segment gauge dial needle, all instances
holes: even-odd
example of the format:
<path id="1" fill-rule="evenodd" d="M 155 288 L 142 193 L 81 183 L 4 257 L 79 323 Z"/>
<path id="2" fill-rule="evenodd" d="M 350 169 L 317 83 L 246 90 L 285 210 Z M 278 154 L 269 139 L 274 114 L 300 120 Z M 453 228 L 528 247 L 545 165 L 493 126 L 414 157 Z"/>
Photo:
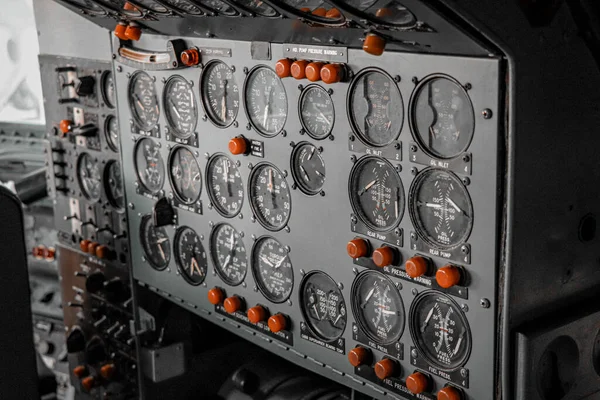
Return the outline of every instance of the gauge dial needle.
<path id="1" fill-rule="evenodd" d="M 145 108 L 140 99 L 138 95 L 137 94 L 135 95 L 134 96 L 136 100 L 136 102 L 141 109 L 144 110 Z"/>
<path id="2" fill-rule="evenodd" d="M 426 329 L 428 325 L 430 320 L 432 317 L 434 310 L 433 306 L 430 311 L 427 316 L 427 317 L 421 327 L 421 333 L 425 332 L 425 328 Z"/>
<path id="3" fill-rule="evenodd" d="M 426 203 L 425 206 L 429 208 L 433 208 L 438 209 L 443 208 L 443 206 L 439 204 L 430 203 Z"/>
<path id="4" fill-rule="evenodd" d="M 231 255 L 232 254 L 228 255 L 223 264 L 223 267 L 222 267 L 224 270 L 228 268 L 228 266 L 231 261 Z"/>
<path id="5" fill-rule="evenodd" d="M 169 101 L 173 110 L 179 119 L 183 118 L 182 117 L 173 101 L 170 98 Z"/>
<path id="6" fill-rule="evenodd" d="M 429 130 L 431 135 L 434 139 L 437 139 L 433 126 L 430 126 Z"/>
<path id="7" fill-rule="evenodd" d="M 453 352 L 455 354 L 457 353 L 460 348 L 461 345 L 465 334 L 464 330 L 459 336 L 456 346 Z"/>
<path id="8" fill-rule="evenodd" d="M 361 196 L 365 193 L 378 182 L 378 179 L 375 179 L 364 187 L 363 189 L 358 192 L 358 195 Z"/>
<path id="9" fill-rule="evenodd" d="M 397 312 L 392 310 L 389 310 L 381 309 L 381 313 L 385 315 L 397 315 Z"/>
<path id="10" fill-rule="evenodd" d="M 191 261 L 190 269 L 190 273 L 193 277 L 194 271 L 197 272 L 198 275 L 203 276 L 203 274 L 195 258 L 192 258 Z"/>
<path id="11" fill-rule="evenodd" d="M 288 257 L 286 256 L 282 258 L 274 267 L 274 269 L 279 269 L 286 259 Z"/>
<path id="12" fill-rule="evenodd" d="M 223 95 L 221 103 L 221 116 L 223 121 L 227 120 L 226 119 L 227 110 L 226 103 L 226 96 L 227 80 L 224 80 L 223 84 L 224 86 Z"/>
<path id="13" fill-rule="evenodd" d="M 465 214 L 464 212 L 452 199 L 448 198 L 447 201 L 456 211 L 460 213 Z"/>
<path id="14" fill-rule="evenodd" d="M 271 169 L 269 169 L 268 178 L 268 188 L 269 192 L 273 192 L 273 170 Z"/>
<path id="15" fill-rule="evenodd" d="M 304 179 L 308 182 L 310 182 L 310 179 L 308 174 L 307 173 L 307 172 L 303 166 L 300 166 L 300 168 L 303 174 Z"/>
<path id="16" fill-rule="evenodd" d="M 366 307 L 368 302 L 373 295 L 375 291 L 375 288 L 372 288 L 365 298 L 365 299 L 361 305 L 361 308 L 365 308 Z"/>
<path id="17" fill-rule="evenodd" d="M 317 304 L 313 304 L 313 309 L 315 313 L 317 321 L 321 321 L 321 318 L 319 314 L 318 309 L 316 305 Z"/>
<path id="18" fill-rule="evenodd" d="M 229 248 L 232 253 L 234 249 L 235 240 L 235 236 L 233 230 L 230 237 L 230 246 Z"/>
<path id="19" fill-rule="evenodd" d="M 274 267 L 274 265 L 269 259 L 264 256 L 261 256 L 260 258 L 264 263 L 268 265 L 272 268 Z"/>
<path id="20" fill-rule="evenodd" d="M 161 256 L 165 262 L 167 260 L 166 255 L 163 249 L 162 250 L 162 246 L 160 242 L 158 245 L 158 247 L 159 251 L 161 255 Z"/>
<path id="21" fill-rule="evenodd" d="M 338 322 L 342 317 L 341 313 L 340 315 L 339 313 L 336 319 L 333 323 L 335 325 L 337 325 Z"/>

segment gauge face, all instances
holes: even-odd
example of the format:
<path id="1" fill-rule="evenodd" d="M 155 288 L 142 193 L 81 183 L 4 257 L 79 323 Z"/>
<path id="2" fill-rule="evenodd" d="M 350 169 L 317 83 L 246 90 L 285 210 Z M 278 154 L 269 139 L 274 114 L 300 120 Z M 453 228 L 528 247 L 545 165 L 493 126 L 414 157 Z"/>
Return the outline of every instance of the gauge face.
<path id="1" fill-rule="evenodd" d="M 350 119 L 354 130 L 362 141 L 368 145 L 376 147 L 382 147 L 388 145 L 397 139 L 402 129 L 404 116 L 404 104 L 399 90 L 393 79 L 385 73 L 370 69 L 359 74 L 354 80 L 351 87 L 349 101 Z"/>
<path id="2" fill-rule="evenodd" d="M 99 200 L 101 196 L 102 180 L 100 165 L 98 161 L 94 159 L 87 153 L 83 153 L 78 160 L 77 173 L 78 179 L 83 195 L 90 200 L 95 201 Z"/>
<path id="3" fill-rule="evenodd" d="M 159 119 L 160 111 L 154 81 L 147 73 L 141 71 L 134 74 L 130 81 L 129 90 L 129 104 L 134 121 L 140 129 L 148 131 L 154 128 L 157 124 Z"/>
<path id="4" fill-rule="evenodd" d="M 412 27 L 418 22 L 414 14 L 397 0 L 346 0 L 348 6 L 356 9 L 370 16 L 373 22 L 386 24 L 401 28 L 407 28 Z"/>
<path id="5" fill-rule="evenodd" d="M 292 153 L 292 171 L 294 179 L 299 188 L 306 194 L 310 195 L 314 195 L 319 193 L 323 187 L 326 179 L 325 172 L 325 163 L 320 151 L 314 145 L 304 142 L 297 145 Z"/>
<path id="6" fill-rule="evenodd" d="M 366 271 L 358 276 L 352 288 L 352 296 L 353 300 L 352 307 L 354 315 L 363 332 L 371 339 L 379 343 L 388 344 L 399 340 L 404 330 L 405 324 L 405 312 L 402 298 L 393 282 L 383 274 L 375 271 Z"/>
<path id="7" fill-rule="evenodd" d="M 316 139 L 323 139 L 329 136 L 332 132 L 335 120 L 335 114 L 333 102 L 328 92 L 320 86 L 313 85 L 306 88 L 302 94 L 300 101 L 300 118 L 303 127 L 310 136 Z"/>
<path id="8" fill-rule="evenodd" d="M 236 164 L 226 156 L 221 154 L 213 157 L 209 162 L 207 169 L 207 189 L 213 205 L 218 212 L 225 217 L 230 218 L 235 216 L 240 212 L 244 199 L 244 191 L 243 182 L 240 171 Z"/>
<path id="9" fill-rule="evenodd" d="M 452 158 L 458 156 L 468 148 L 473 137 L 475 125 L 475 118 L 473 108 L 467 93 L 459 84 L 449 78 L 437 77 L 428 80 L 418 87 L 412 101 L 412 127 L 415 138 L 427 153 L 438 158 Z"/>
<path id="10" fill-rule="evenodd" d="M 278 15 L 277 11 L 263 1 L 261 0 L 237 0 L 237 4 L 238 3 L 246 8 L 251 11 L 259 15 L 266 17 L 274 17 Z"/>
<path id="11" fill-rule="evenodd" d="M 159 13 L 167 13 L 168 11 L 165 7 L 160 4 L 159 4 L 152 0 L 136 0 L 134 1 L 138 3 L 149 10 Z"/>
<path id="12" fill-rule="evenodd" d="M 222 62 L 216 61 L 208 64 L 205 68 L 202 75 L 202 99 L 205 110 L 212 122 L 219 127 L 228 127 L 234 122 L 238 115 L 240 104 L 240 97 L 238 85 L 232 70 L 229 66 Z"/>
<path id="13" fill-rule="evenodd" d="M 212 11 L 218 14 L 229 16 L 236 15 L 236 10 L 228 4 L 220 0 L 197 0 L 198 2 Z"/>
<path id="14" fill-rule="evenodd" d="M 119 147 L 119 129 L 118 122 L 115 116 L 111 115 L 106 118 L 105 123 L 105 135 L 108 144 L 110 148 L 114 151 L 118 151 Z"/>
<path id="15" fill-rule="evenodd" d="M 234 229 L 230 224 L 220 224 L 214 230 L 211 236 L 211 255 L 216 271 L 224 282 L 230 285 L 235 286 L 240 285 L 246 277 L 248 264 L 247 252 L 239 232 Z"/>
<path id="16" fill-rule="evenodd" d="M 458 177 L 448 171 L 435 169 L 429 169 L 422 172 L 415 180 L 411 189 L 410 212 L 412 221 L 420 237 L 427 242 L 435 246 L 446 249 L 456 247 L 468 239 L 472 228 L 473 216 L 473 209 L 471 200 L 467 190 Z"/>
<path id="17" fill-rule="evenodd" d="M 168 124 L 172 128 L 174 135 L 180 138 L 187 138 L 191 136 L 196 128 L 198 117 L 198 112 L 195 97 L 191 85 L 183 78 L 179 76 L 173 76 L 167 81 L 164 91 L 164 100 L 165 114 Z"/>
<path id="18" fill-rule="evenodd" d="M 467 320 L 457 304 L 449 296 L 433 291 L 428 291 L 421 294 L 415 299 L 411 308 L 411 335 L 416 347 L 429 363 L 443 370 L 454 370 L 462 366 L 467 360 L 471 351 L 471 333 Z"/>
<path id="19" fill-rule="evenodd" d="M 335 281 L 326 274 L 322 272 L 314 272 L 307 275 L 304 279 L 301 285 L 301 306 L 304 317 L 312 332 L 324 340 L 329 341 L 333 341 L 339 338 L 343 333 L 345 329 L 347 320 L 347 311 L 343 296 Z"/>
<path id="20" fill-rule="evenodd" d="M 104 177 L 105 190 L 109 203 L 118 210 L 123 210 L 125 207 L 125 195 L 120 165 L 118 161 L 110 161 L 105 168 Z"/>
<path id="21" fill-rule="evenodd" d="M 164 162 L 160 153 L 160 148 L 156 142 L 148 138 L 144 138 L 137 143 L 135 151 L 135 168 L 140 182 L 145 189 L 151 193 L 157 193 L 163 186 L 165 178 L 165 167 Z"/>
<path id="22" fill-rule="evenodd" d="M 196 15 L 201 15 L 204 13 L 198 7 L 190 3 L 186 0 L 161 0 L 164 2 L 178 10 L 189 14 Z"/>
<path id="23" fill-rule="evenodd" d="M 267 163 L 263 163 L 256 166 L 250 178 L 250 182 L 249 186 L 251 207 L 259 222 L 266 228 L 270 230 L 275 231 L 282 229 L 287 223 L 289 219 L 291 210 L 291 196 L 289 187 L 282 173 L 275 167 Z"/>
<path id="24" fill-rule="evenodd" d="M 246 82 L 245 91 L 245 97 L 246 111 L 251 122 L 255 129 L 260 133 L 268 137 L 274 136 L 283 130 L 287 117 L 287 108 L 288 110 L 287 96 L 282 82 L 273 70 L 267 67 L 259 67 L 251 72 Z"/>
<path id="25" fill-rule="evenodd" d="M 179 200 L 188 205 L 196 202 L 200 197 L 202 186 L 202 180 L 200 168 L 198 163 L 192 152 L 183 147 L 177 147 L 172 152 L 170 158 L 170 179 L 174 190 Z"/>
<path id="26" fill-rule="evenodd" d="M 255 280 L 259 289 L 267 299 L 274 303 L 281 303 L 287 300 L 291 294 L 293 287 L 294 279 L 292 266 L 288 252 L 280 242 L 270 237 L 266 237 L 259 240 L 254 246 L 252 258 L 252 266 Z"/>
<path id="27" fill-rule="evenodd" d="M 352 207 L 357 215 L 369 228 L 380 231 L 389 231 L 398 225 L 404 215 L 405 199 L 403 186 L 399 174 L 390 163 L 380 158 L 370 156 L 362 159 L 356 164 L 351 173 L 350 184 L 350 191 Z"/>
<path id="28" fill-rule="evenodd" d="M 168 265 L 171 257 L 170 242 L 166 230 L 163 228 L 156 228 L 150 215 L 146 215 L 142 219 L 140 230 L 140 239 L 147 262 L 154 268 L 158 270 L 164 270 Z"/>
<path id="29" fill-rule="evenodd" d="M 110 108 L 114 108 L 116 103 L 115 98 L 115 88 L 114 79 L 113 75 L 111 71 L 105 71 L 101 78 L 101 93 L 104 101 L 106 105 Z"/>
<path id="30" fill-rule="evenodd" d="M 193 285 L 199 285 L 204 282 L 207 271 L 207 255 L 198 235 L 194 230 L 188 227 L 182 227 L 176 232 L 174 250 L 176 263 L 181 274 L 187 282 Z"/>

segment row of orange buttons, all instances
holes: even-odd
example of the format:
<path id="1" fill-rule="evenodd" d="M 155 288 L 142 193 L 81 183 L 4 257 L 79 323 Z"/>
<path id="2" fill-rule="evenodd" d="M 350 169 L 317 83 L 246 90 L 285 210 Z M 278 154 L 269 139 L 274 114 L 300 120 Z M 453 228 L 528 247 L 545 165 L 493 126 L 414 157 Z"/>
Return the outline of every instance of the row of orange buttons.
<path id="1" fill-rule="evenodd" d="M 336 63 L 328 64 L 321 62 L 310 62 L 306 60 L 299 60 L 293 61 L 290 59 L 281 59 L 276 64 L 275 71 L 280 78 L 285 78 L 292 77 L 298 80 L 307 79 L 312 82 L 316 82 L 320 80 L 327 84 L 332 84 L 340 82 L 346 79 L 348 74 L 345 65 Z"/>
<path id="2" fill-rule="evenodd" d="M 460 268 L 450 264 L 439 268 L 436 272 L 436 281 L 440 287 L 447 289 L 460 284 L 464 279 Z M 430 261 L 421 256 L 415 256 L 405 261 L 405 268 L 408 275 L 412 278 L 417 278 L 427 274 L 430 270 Z M 372 256 L 373 261 L 376 266 L 382 268 L 393 264 L 394 260 L 398 257 L 397 252 L 393 247 L 383 246 L 373 251 Z M 368 257 L 370 245 L 365 239 L 356 238 L 350 241 L 347 245 L 347 252 L 350 257 L 354 259 Z"/>
<path id="3" fill-rule="evenodd" d="M 208 290 L 208 299 L 211 304 L 216 305 L 222 304 L 226 312 L 233 314 L 243 309 L 243 302 L 241 298 L 235 295 L 230 297 L 225 298 L 225 294 L 222 289 L 216 287 Z M 277 314 L 270 316 L 267 321 L 269 329 L 274 333 L 286 330 L 288 323 L 288 318 L 284 315 L 278 312 Z M 257 305 L 247 310 L 247 316 L 250 322 L 254 324 L 267 320 L 268 312 L 262 305 Z"/>
<path id="4" fill-rule="evenodd" d="M 33 248 L 32 253 L 35 258 L 40 260 L 44 259 L 49 262 L 54 261 L 56 255 L 56 251 L 55 248 L 51 247 L 47 247 L 43 245 L 40 245 Z"/>
<path id="5" fill-rule="evenodd" d="M 87 253 L 100 259 L 108 259 L 112 258 L 113 254 L 109 247 L 105 245 L 100 245 L 99 243 L 91 241 L 86 239 L 80 242 L 80 249 L 85 253 Z"/>
<path id="6" fill-rule="evenodd" d="M 400 375 L 400 365 L 395 361 L 389 358 L 385 358 L 374 364 L 374 372 L 379 379 L 383 380 Z M 405 384 L 409 391 L 416 395 L 426 392 L 431 386 L 430 378 L 426 375 L 420 372 L 415 372 L 407 377 Z M 352 366 L 357 367 L 364 365 L 369 365 L 372 361 L 372 352 L 368 349 L 360 346 L 351 350 L 348 354 L 348 360 Z M 437 393 L 437 400 L 462 400 L 463 396 L 459 390 L 451 386 L 446 386 Z"/>
<path id="7" fill-rule="evenodd" d="M 73 375 L 81 380 L 81 384 L 83 389 L 89 392 L 95 386 L 97 382 L 95 377 L 88 374 L 88 369 L 82 365 L 78 365 L 73 370 Z M 110 380 L 114 376 L 116 372 L 116 367 L 114 363 L 109 363 L 102 366 L 99 371 L 100 376 L 106 380 Z"/>

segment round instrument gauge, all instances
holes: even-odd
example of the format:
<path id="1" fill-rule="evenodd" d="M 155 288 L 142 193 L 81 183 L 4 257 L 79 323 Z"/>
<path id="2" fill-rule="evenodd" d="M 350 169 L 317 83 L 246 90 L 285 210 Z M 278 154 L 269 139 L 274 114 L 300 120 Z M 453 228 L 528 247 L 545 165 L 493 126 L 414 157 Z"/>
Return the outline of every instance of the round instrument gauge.
<path id="1" fill-rule="evenodd" d="M 104 103 L 105 102 L 106 106 L 110 108 L 114 108 L 116 104 L 115 84 L 113 75 L 111 71 L 105 71 L 101 77 L 101 92 Z"/>
<path id="2" fill-rule="evenodd" d="M 162 5 L 158 3 L 153 0 L 134 0 L 130 2 L 134 4 L 136 3 L 141 6 L 147 9 L 156 13 L 164 14 L 169 13 L 169 10 Z"/>
<path id="3" fill-rule="evenodd" d="M 245 84 L 245 98 L 246 112 L 251 123 L 258 132 L 267 137 L 273 137 L 280 133 L 284 128 L 287 118 L 287 114 L 288 104 L 285 89 L 281 80 L 272 69 L 265 67 L 259 67 L 250 72 Z"/>
<path id="4" fill-rule="evenodd" d="M 154 81 L 147 73 L 138 70 L 131 78 L 129 86 L 129 93 L 128 97 L 131 113 L 135 123 L 140 129 L 148 131 L 156 127 L 160 115 L 160 111 Z"/>
<path id="5" fill-rule="evenodd" d="M 368 156 L 361 159 L 352 169 L 349 186 L 351 204 L 355 214 L 371 229 L 379 231 L 388 231 L 396 227 L 400 222 L 404 214 L 405 200 L 404 189 L 399 174 L 389 162 L 373 156 Z"/>
<path id="6" fill-rule="evenodd" d="M 180 138 L 187 138 L 191 136 L 196 128 L 198 117 L 198 113 L 196 101 L 191 85 L 185 79 L 180 76 L 174 76 L 169 79 L 165 85 L 163 102 L 165 109 L 165 114 L 168 124 L 172 129 L 174 135 Z"/>
<path id="7" fill-rule="evenodd" d="M 356 278 L 352 288 L 352 309 L 357 322 L 361 329 L 370 339 L 382 344 L 389 344 L 398 341 L 402 335 L 405 325 L 405 311 L 402 298 L 393 282 L 382 273 L 375 271 L 365 271 Z"/>
<path id="8" fill-rule="evenodd" d="M 426 169 L 418 175 L 412 185 L 410 192 L 410 202 L 409 206 L 411 219 L 419 236 L 428 243 L 440 248 L 447 249 L 456 247 L 468 239 L 471 232 L 473 220 L 473 209 L 471 200 L 466 188 L 457 176 L 445 170 L 433 169 Z"/>
<path id="9" fill-rule="evenodd" d="M 307 142 L 302 142 L 295 147 L 292 153 L 292 173 L 295 181 L 299 188 L 306 194 L 311 195 L 315 195 L 319 193 L 323 187 L 325 182 L 325 163 L 320 151 L 313 145 Z"/>
<path id="10" fill-rule="evenodd" d="M 80 187 L 84 196 L 92 201 L 97 201 L 101 198 L 102 183 L 101 168 L 99 162 L 87 153 L 83 153 L 79 158 L 77 165 L 77 175 Z"/>
<path id="11" fill-rule="evenodd" d="M 303 127 L 308 134 L 315 139 L 319 140 L 328 137 L 332 132 L 335 120 L 335 114 L 334 105 L 330 95 L 325 89 L 317 85 L 311 85 L 304 90 L 300 99 L 300 118 Z"/>
<path id="12" fill-rule="evenodd" d="M 195 5 L 190 3 L 186 0 L 161 0 L 165 3 L 177 10 L 181 12 L 193 15 L 203 15 L 202 10 Z"/>
<path id="13" fill-rule="evenodd" d="M 261 16 L 266 17 L 274 17 L 279 15 L 278 12 L 265 2 L 261 0 L 237 0 L 236 3 L 245 8 L 249 11 Z"/>
<path id="14" fill-rule="evenodd" d="M 119 129 L 118 122 L 115 116 L 111 115 L 106 118 L 105 123 L 105 135 L 107 142 L 109 146 L 113 151 L 118 152 L 119 146 Z"/>
<path id="15" fill-rule="evenodd" d="M 109 202 L 113 207 L 120 211 L 124 210 L 125 206 L 125 195 L 123 181 L 120 164 L 119 162 L 114 160 L 109 162 L 105 168 L 104 175 L 105 192 Z"/>
<path id="16" fill-rule="evenodd" d="M 302 312 L 305 320 L 312 332 L 322 339 L 329 342 L 336 340 L 342 335 L 345 329 L 347 321 L 347 311 L 343 296 L 335 281 L 323 272 L 318 271 L 310 273 L 306 276 L 301 284 L 300 300 Z"/>
<path id="17" fill-rule="evenodd" d="M 289 220 L 291 209 L 291 196 L 289 187 L 281 171 L 272 165 L 267 163 L 261 163 L 255 167 L 251 174 L 249 186 L 249 194 L 251 207 L 258 221 L 267 229 L 273 231 L 277 231 L 283 229 Z"/>
<path id="18" fill-rule="evenodd" d="M 345 6 L 352 8 L 365 15 L 372 23 L 386 25 L 406 29 L 414 27 L 417 22 L 416 16 L 406 7 L 397 0 L 345 0 Z"/>
<path id="19" fill-rule="evenodd" d="M 175 242 L 174 246 L 175 258 L 179 271 L 184 279 L 192 285 L 199 285 L 204 282 L 207 272 L 207 255 L 198 235 L 194 230 L 188 227 L 180 227 L 175 236 Z"/>
<path id="20" fill-rule="evenodd" d="M 221 153 L 212 157 L 209 162 L 207 168 L 207 190 L 212 203 L 216 210 L 224 217 L 231 218 L 240 213 L 244 198 L 244 191 L 243 182 L 239 168 L 231 159 Z"/>
<path id="21" fill-rule="evenodd" d="M 140 240 L 146 261 L 155 269 L 160 270 L 164 270 L 168 265 L 171 257 L 170 242 L 166 231 L 163 227 L 156 228 L 150 215 L 147 215 L 142 218 L 140 229 Z"/>
<path id="22" fill-rule="evenodd" d="M 473 138 L 475 126 L 475 117 L 473 107 L 466 90 L 454 80 L 446 77 L 437 76 L 425 80 L 416 88 L 415 93 L 411 101 L 411 125 L 415 139 L 426 153 L 434 157 L 445 159 L 456 157 L 462 154 L 469 146 Z"/>
<path id="23" fill-rule="evenodd" d="M 352 128 L 364 144 L 375 147 L 383 147 L 389 145 L 399 137 L 403 125 L 404 115 L 404 106 L 401 94 L 394 80 L 384 72 L 373 69 L 366 69 L 356 76 L 351 86 L 348 103 Z"/>
<path id="24" fill-rule="evenodd" d="M 217 126 L 223 128 L 230 126 L 236 119 L 239 111 L 240 103 L 240 97 L 238 85 L 232 69 L 224 63 L 219 61 L 214 61 L 207 64 L 203 71 L 201 79 L 201 94 L 204 108 L 211 121 Z"/>
<path id="25" fill-rule="evenodd" d="M 176 147 L 171 153 L 169 160 L 170 179 L 177 198 L 184 203 L 189 205 L 194 203 L 199 199 L 202 187 L 202 180 L 200 167 L 193 153 L 184 147 Z"/>
<path id="26" fill-rule="evenodd" d="M 95 15 L 104 15 L 108 12 L 90 0 L 65 0 L 67 4 L 69 4 L 83 11 L 88 14 Z"/>
<path id="27" fill-rule="evenodd" d="M 164 162 L 160 153 L 160 147 L 154 140 L 147 138 L 139 140 L 135 148 L 135 167 L 138 178 L 142 186 L 149 192 L 154 194 L 162 189 L 165 179 L 165 167 Z"/>
<path id="28" fill-rule="evenodd" d="M 466 318 L 457 303 L 448 296 L 434 291 L 426 291 L 417 296 L 412 304 L 410 314 L 410 330 L 413 341 L 420 354 L 431 364 L 442 370 L 448 371 L 457 369 L 465 364 L 470 354 L 472 344 L 470 328 Z"/>
<path id="29" fill-rule="evenodd" d="M 237 11 L 231 6 L 225 2 L 220 0 L 194 0 L 198 3 L 205 7 L 211 11 L 216 14 L 227 16 L 233 16 L 237 15 Z"/>
<path id="30" fill-rule="evenodd" d="M 289 297 L 293 289 L 294 279 L 292 266 L 288 252 L 280 242 L 273 238 L 269 237 L 265 237 L 258 240 L 254 247 L 252 257 L 252 267 L 255 280 L 259 289 L 266 298 L 274 303 L 281 303 L 286 301 Z"/>
<path id="31" fill-rule="evenodd" d="M 216 271 L 224 282 L 232 286 L 240 285 L 245 279 L 247 272 L 248 261 L 246 248 L 242 240 L 242 235 L 229 224 L 220 224 L 215 227 L 211 235 L 211 256 Z"/>

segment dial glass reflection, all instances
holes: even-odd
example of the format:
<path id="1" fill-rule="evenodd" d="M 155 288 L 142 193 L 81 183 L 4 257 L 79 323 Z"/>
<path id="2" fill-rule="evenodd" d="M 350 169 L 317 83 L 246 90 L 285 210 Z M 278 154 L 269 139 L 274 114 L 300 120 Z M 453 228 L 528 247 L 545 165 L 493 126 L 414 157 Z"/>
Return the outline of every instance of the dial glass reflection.
<path id="1" fill-rule="evenodd" d="M 329 276 L 322 272 L 315 272 L 307 275 L 304 279 L 301 286 L 301 306 L 304 317 L 312 332 L 313 332 L 322 339 L 328 341 L 333 341 L 339 338 L 343 333 L 345 329 L 347 320 L 347 311 L 343 296 L 336 283 Z"/>
<path id="2" fill-rule="evenodd" d="M 240 233 L 228 224 L 221 224 L 216 227 L 213 232 L 211 238 L 211 254 L 215 269 L 223 281 L 230 285 L 235 286 L 240 285 L 246 277 L 248 264 L 246 249 L 241 237 Z"/>
<path id="3" fill-rule="evenodd" d="M 259 289 L 264 296 L 273 303 L 282 303 L 288 299 L 293 289 L 294 278 L 292 264 L 288 252 L 280 242 L 273 238 L 267 237 L 259 240 L 256 244 L 253 250 L 252 263 L 253 273 Z"/>

